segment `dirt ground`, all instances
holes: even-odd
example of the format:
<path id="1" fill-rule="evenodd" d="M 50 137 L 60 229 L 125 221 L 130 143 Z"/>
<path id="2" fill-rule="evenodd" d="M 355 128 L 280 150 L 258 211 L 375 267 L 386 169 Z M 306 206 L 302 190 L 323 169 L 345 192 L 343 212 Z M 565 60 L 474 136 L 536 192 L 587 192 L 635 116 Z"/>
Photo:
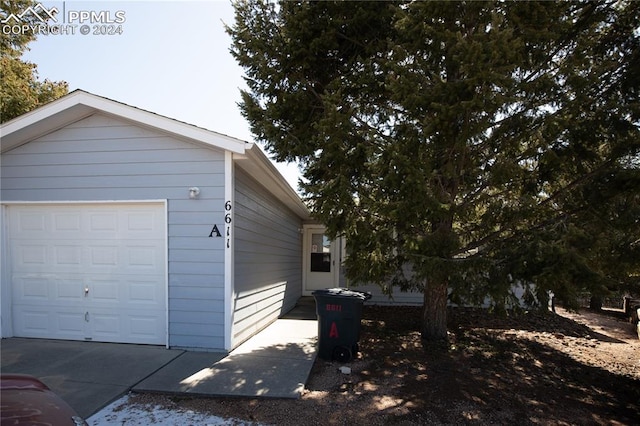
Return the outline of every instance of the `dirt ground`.
<path id="1" fill-rule="evenodd" d="M 586 311 L 574 313 L 559 309 L 557 314 L 529 313 L 496 318 L 483 310 L 451 308 L 448 321 L 449 343 L 441 347 L 424 347 L 419 334 L 420 309 L 412 307 L 384 307 L 364 306 L 359 357 L 348 364 L 352 374 L 343 374 L 338 370 L 343 364 L 317 359 L 301 400 L 213 398 L 209 399 L 160 397 L 165 404 L 263 424 L 284 425 L 423 425 L 427 424 L 574 425 L 631 425 L 640 423 L 640 342 L 632 325 L 622 319 L 619 312 L 607 311 L 603 314 Z M 151 396 L 134 396 L 142 402 Z"/>

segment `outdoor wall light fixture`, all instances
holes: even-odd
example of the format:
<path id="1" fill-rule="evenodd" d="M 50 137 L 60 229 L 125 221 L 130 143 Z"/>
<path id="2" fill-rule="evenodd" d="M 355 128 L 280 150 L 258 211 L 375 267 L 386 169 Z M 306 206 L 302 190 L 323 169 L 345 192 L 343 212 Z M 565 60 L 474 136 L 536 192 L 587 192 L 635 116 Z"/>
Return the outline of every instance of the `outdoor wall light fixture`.
<path id="1" fill-rule="evenodd" d="M 200 193 L 200 189 L 197 187 L 193 187 L 189 188 L 189 198 L 191 199 L 197 199 Z"/>

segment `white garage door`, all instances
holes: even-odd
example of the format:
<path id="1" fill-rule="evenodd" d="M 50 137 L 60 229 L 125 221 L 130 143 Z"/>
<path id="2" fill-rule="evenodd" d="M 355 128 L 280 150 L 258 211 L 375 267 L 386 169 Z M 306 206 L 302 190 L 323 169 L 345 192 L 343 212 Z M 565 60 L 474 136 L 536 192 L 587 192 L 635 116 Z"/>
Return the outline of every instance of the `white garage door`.
<path id="1" fill-rule="evenodd" d="M 164 204 L 124 204 L 13 205 L 8 208 L 9 253 L 11 269 L 13 330 L 16 337 L 29 337 L 128 343 L 166 344 L 166 265 L 165 252 L 166 236 Z"/>

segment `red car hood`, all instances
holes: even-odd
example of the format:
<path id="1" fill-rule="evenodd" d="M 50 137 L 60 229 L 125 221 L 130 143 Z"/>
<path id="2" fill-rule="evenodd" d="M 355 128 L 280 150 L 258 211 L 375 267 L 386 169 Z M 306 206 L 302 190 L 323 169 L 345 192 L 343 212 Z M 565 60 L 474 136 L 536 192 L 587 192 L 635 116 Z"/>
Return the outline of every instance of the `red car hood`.
<path id="1" fill-rule="evenodd" d="M 12 374 L 3 374 L 0 378 L 0 398 L 1 426 L 26 425 L 77 426 L 86 424 L 83 419 L 76 414 L 74 410 L 43 383 L 34 377 L 26 375 Z"/>

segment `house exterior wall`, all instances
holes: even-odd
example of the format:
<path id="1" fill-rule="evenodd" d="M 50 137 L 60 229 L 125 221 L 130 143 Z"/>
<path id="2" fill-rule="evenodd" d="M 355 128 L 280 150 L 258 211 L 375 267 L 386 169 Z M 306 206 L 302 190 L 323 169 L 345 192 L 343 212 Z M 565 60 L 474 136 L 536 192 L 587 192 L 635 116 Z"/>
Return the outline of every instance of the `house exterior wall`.
<path id="1" fill-rule="evenodd" d="M 351 286 L 352 290 L 369 292 L 372 294 L 372 298 L 367 301 L 368 304 L 379 305 L 399 305 L 406 306 L 416 305 L 418 306 L 423 304 L 423 294 L 417 291 L 407 292 L 403 292 L 396 288 L 395 287 L 391 298 L 387 295 L 383 294 L 381 287 L 374 284 L 368 284 L 370 285 L 356 286 L 358 287 Z"/>
<path id="2" fill-rule="evenodd" d="M 169 346 L 196 349 L 224 349 L 224 238 L 208 238 L 214 223 L 223 230 L 224 218 L 224 151 L 197 145 L 123 120 L 100 114 L 95 114 L 2 154 L 0 199 L 4 202 L 19 201 L 33 202 L 74 201 L 93 202 L 139 200 L 167 200 L 168 274 L 168 320 Z M 198 199 L 189 199 L 188 187 L 198 186 L 201 192 Z"/>
<path id="3" fill-rule="evenodd" d="M 383 293 L 382 288 L 376 284 L 364 284 L 355 286 L 345 277 L 344 266 L 341 266 L 339 276 L 339 286 L 351 288 L 353 290 L 367 292 L 371 293 L 372 297 L 365 303 L 375 305 L 422 305 L 423 301 L 423 293 L 415 291 L 407 292 L 400 291 L 399 288 L 394 288 L 391 298 Z"/>
<path id="4" fill-rule="evenodd" d="M 239 167 L 235 168 L 235 209 L 234 223 L 235 269 L 234 282 L 232 347 L 236 346 L 293 307 L 301 295 L 302 289 L 302 224 L 301 220 L 244 171 Z"/>
<path id="5" fill-rule="evenodd" d="M 392 298 L 384 294 L 381 287 L 376 284 L 367 284 L 355 286 L 350 283 L 346 278 L 342 267 L 341 266 L 340 277 L 340 287 L 347 287 L 357 291 L 369 292 L 373 296 L 365 303 L 373 305 L 390 305 L 413 306 L 422 306 L 424 302 L 424 293 L 417 291 L 411 291 L 403 292 L 397 287 L 393 288 Z M 521 283 L 516 283 L 511 288 L 512 293 L 520 303 L 521 306 L 526 306 L 524 302 L 525 288 Z M 492 300 L 487 296 L 484 301 L 480 306 L 485 308 L 491 306 Z M 450 302 L 449 302 L 449 306 L 458 306 Z"/>

